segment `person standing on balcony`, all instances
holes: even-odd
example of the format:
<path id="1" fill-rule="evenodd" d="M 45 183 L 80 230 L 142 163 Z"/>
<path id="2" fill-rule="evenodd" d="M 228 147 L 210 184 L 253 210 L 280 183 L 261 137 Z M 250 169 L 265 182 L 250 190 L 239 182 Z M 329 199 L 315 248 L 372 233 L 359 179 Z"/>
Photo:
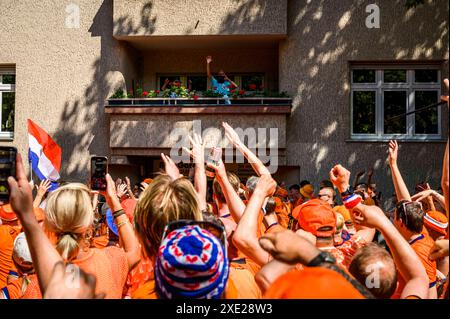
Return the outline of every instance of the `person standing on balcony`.
<path id="1" fill-rule="evenodd" d="M 229 99 L 230 89 L 232 88 L 234 89 L 238 87 L 232 80 L 228 78 L 228 77 L 222 69 L 220 69 L 216 77 L 211 74 L 210 65 L 212 61 L 212 57 L 207 55 L 206 59 L 207 65 L 207 75 L 209 80 L 210 78 L 213 92 L 222 94 L 225 100 L 225 104 L 231 104 Z"/>

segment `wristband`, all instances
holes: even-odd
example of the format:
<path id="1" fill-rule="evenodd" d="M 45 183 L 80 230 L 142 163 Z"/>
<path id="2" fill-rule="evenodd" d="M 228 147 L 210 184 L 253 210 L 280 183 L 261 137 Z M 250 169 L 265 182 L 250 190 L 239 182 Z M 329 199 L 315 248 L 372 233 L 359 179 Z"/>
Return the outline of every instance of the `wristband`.
<path id="1" fill-rule="evenodd" d="M 125 220 L 117 224 L 117 227 L 118 229 L 122 226 L 128 223 L 130 221 L 127 220 Z"/>
<path id="2" fill-rule="evenodd" d="M 341 197 L 342 198 L 347 197 L 353 195 L 354 191 L 352 186 L 350 184 L 347 189 L 344 192 L 340 193 Z"/>
<path id="3" fill-rule="evenodd" d="M 124 214 L 125 214 L 124 210 L 122 209 L 119 210 L 113 213 L 113 215 L 114 219 L 115 219 Z"/>
<path id="4" fill-rule="evenodd" d="M 349 210 L 353 209 L 355 207 L 362 201 L 361 197 L 355 194 L 352 195 L 346 198 L 346 200 L 343 200 L 345 207 Z"/>

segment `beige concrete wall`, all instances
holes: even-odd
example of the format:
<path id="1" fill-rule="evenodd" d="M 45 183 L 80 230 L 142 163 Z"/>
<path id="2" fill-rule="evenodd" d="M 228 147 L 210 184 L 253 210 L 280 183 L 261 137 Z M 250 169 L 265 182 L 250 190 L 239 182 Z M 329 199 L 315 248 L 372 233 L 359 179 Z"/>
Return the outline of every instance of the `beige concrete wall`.
<path id="1" fill-rule="evenodd" d="M 366 29 L 365 20 L 368 15 L 365 11 L 366 5 L 373 2 L 344 0 L 336 1 L 313 1 L 299 0 L 289 2 L 288 37 L 280 46 L 280 90 L 287 90 L 293 97 L 293 112 L 288 122 L 287 134 L 288 138 L 288 164 L 301 166 L 300 173 L 302 178 L 318 182 L 326 178 L 331 167 L 336 163 L 340 163 L 350 168 L 354 174 L 359 170 L 366 169 L 370 166 L 376 164 L 374 179 L 379 185 L 385 195 L 392 191 L 390 175 L 387 166 L 387 143 L 358 143 L 346 142 L 350 135 L 349 61 L 387 61 L 449 59 L 448 34 L 448 1 L 432 1 L 414 10 L 407 11 L 402 0 L 373 1 L 379 5 L 381 17 L 381 29 Z M 428 179 L 433 187 L 438 187 L 445 143 L 403 143 L 400 147 L 400 165 L 409 186 L 413 187 L 415 182 Z M 442 115 L 444 138 L 448 129 L 448 112 L 444 106 Z M 448 77 L 448 62 L 442 66 L 443 77 Z"/>
<path id="2" fill-rule="evenodd" d="M 286 34 L 287 0 L 156 0 L 114 0 L 114 35 L 119 37 L 124 36 L 149 35 L 200 35 L 223 34 Z"/>
<path id="3" fill-rule="evenodd" d="M 213 55 L 213 61 L 211 65 L 211 70 L 213 73 L 223 69 L 227 74 L 243 72 L 260 72 L 265 74 L 265 79 L 267 87 L 276 90 L 278 87 L 278 50 L 270 48 L 263 49 L 247 48 L 235 49 L 212 49 L 208 50 L 204 49 L 197 50 L 193 49 L 148 51 L 142 53 L 144 64 L 144 76 L 143 80 L 145 88 L 158 89 L 157 78 L 157 74 L 184 73 L 195 73 L 206 74 L 206 61 L 205 57 L 208 55 Z"/>
<path id="4" fill-rule="evenodd" d="M 65 6 L 71 2 L 46 0 L 40 1 L 22 1 L 0 0 L 0 63 L 16 63 L 17 80 L 16 85 L 15 135 L 12 142 L 0 141 L 1 145 L 10 144 L 15 145 L 26 158 L 28 143 L 26 121 L 29 117 L 50 134 L 63 149 L 62 178 L 84 180 L 87 176 L 88 161 L 90 154 L 108 154 L 109 132 L 107 118 L 104 113 L 104 101 L 116 87 L 125 86 L 125 80 L 129 81 L 136 76 L 137 68 L 134 57 L 134 50 L 127 45 L 121 44 L 112 37 L 112 17 L 113 11 L 112 0 L 84 0 L 76 1 L 80 8 L 80 29 L 70 29 L 66 27 L 65 22 L 67 15 Z"/>

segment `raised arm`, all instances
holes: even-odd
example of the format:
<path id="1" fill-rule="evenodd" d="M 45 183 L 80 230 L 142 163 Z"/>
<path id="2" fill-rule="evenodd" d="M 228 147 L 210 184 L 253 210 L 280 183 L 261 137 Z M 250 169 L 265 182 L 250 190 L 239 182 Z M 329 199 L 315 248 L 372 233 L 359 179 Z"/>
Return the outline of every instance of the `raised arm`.
<path id="1" fill-rule="evenodd" d="M 171 81 L 167 78 L 166 78 L 162 87 L 161 86 L 161 91 L 167 90 L 166 89 L 167 87 L 170 82 Z"/>
<path id="2" fill-rule="evenodd" d="M 242 200 L 229 181 L 227 175 L 225 167 L 222 161 L 219 161 L 218 165 L 216 166 L 209 164 L 208 165 L 211 169 L 215 170 L 215 175 L 224 195 L 227 204 L 231 214 L 235 222 L 238 224 L 245 210 L 246 206 Z"/>
<path id="3" fill-rule="evenodd" d="M 194 176 L 194 186 L 199 200 L 200 210 L 206 210 L 207 208 L 206 196 L 207 192 L 207 180 L 205 172 L 204 147 L 201 136 L 195 133 L 192 139 L 189 135 L 189 139 L 192 145 L 192 150 L 184 149 L 193 159 L 195 163 Z"/>
<path id="4" fill-rule="evenodd" d="M 259 176 L 264 175 L 270 175 L 270 173 L 266 166 L 262 162 L 251 150 L 247 148 L 243 142 L 240 139 L 239 135 L 235 131 L 228 123 L 225 122 L 221 124 L 224 127 L 226 136 L 236 149 L 240 151 L 248 161 Z"/>
<path id="5" fill-rule="evenodd" d="M 355 189 L 358 184 L 361 177 L 362 176 L 364 175 L 365 171 L 359 171 L 355 176 L 353 183 L 353 186 Z"/>
<path id="6" fill-rule="evenodd" d="M 225 74 L 225 78 L 224 79 L 229 82 L 235 87 L 233 88 L 237 88 L 239 86 L 233 81 Z"/>
<path id="7" fill-rule="evenodd" d="M 12 177 L 8 177 L 8 181 L 10 188 L 10 202 L 13 209 L 17 214 L 25 233 L 29 247 L 35 271 L 37 275 L 41 291 L 44 295 L 51 279 L 52 272 L 55 266 L 59 262 L 63 262 L 63 260 L 57 251 L 53 246 L 38 223 L 34 214 L 33 209 L 32 191 L 27 179 L 20 154 L 17 154 L 16 171 L 17 181 Z"/>
<path id="8" fill-rule="evenodd" d="M 211 56 L 207 56 L 206 58 L 206 62 L 207 74 L 208 79 L 211 79 L 212 73 L 211 75 L 210 66 L 211 61 L 212 63 L 212 58 Z"/>
<path id="9" fill-rule="evenodd" d="M 389 163 L 393 182 L 398 202 L 399 201 L 404 200 L 411 201 L 411 197 L 406 185 L 402 177 L 397 164 L 398 152 L 398 143 L 394 140 L 389 141 Z"/>
<path id="10" fill-rule="evenodd" d="M 51 186 L 51 181 L 46 179 L 41 181 L 39 187 L 36 184 L 37 193 L 35 198 L 33 202 L 33 207 L 38 208 L 41 203 L 43 198 Z"/>
<path id="11" fill-rule="evenodd" d="M 141 255 L 139 242 L 136 236 L 132 225 L 129 220 L 127 215 L 124 213 L 119 216 L 114 218 L 116 224 L 118 229 L 119 234 L 119 238 L 121 242 L 127 258 L 128 264 L 130 271 L 140 260 Z M 108 173 L 106 176 L 107 185 L 107 189 L 105 195 L 106 200 L 113 213 L 114 214 L 122 210 L 123 210 L 116 192 L 116 188 L 114 182 Z"/>
<path id="12" fill-rule="evenodd" d="M 429 287 L 428 286 L 428 277 L 424 267 L 419 258 L 407 241 L 403 237 L 385 215 L 381 209 L 375 206 L 367 206 L 359 203 L 353 210 L 355 223 L 378 229 L 382 234 L 386 242 L 389 247 L 398 270 L 405 281 L 406 284 L 401 294 L 401 298 L 405 298 L 409 296 L 416 296 L 422 299 L 428 298 Z"/>
<path id="13" fill-rule="evenodd" d="M 338 190 L 340 194 L 344 192 L 348 189 L 350 181 L 350 172 L 342 166 L 338 164 L 332 168 L 329 174 L 330 180 L 333 184 Z M 375 235 L 375 229 L 361 225 L 355 224 L 355 228 L 357 231 L 355 235 L 363 239 L 367 243 L 372 242 Z"/>
<path id="14" fill-rule="evenodd" d="M 261 175 L 261 176 L 244 212 L 236 228 L 233 238 L 233 242 L 237 248 L 256 263 L 261 266 L 265 264 L 269 261 L 270 256 L 259 244 L 257 236 L 258 224 L 258 218 L 263 206 L 266 202 L 266 198 L 272 196 L 276 189 L 276 182 L 272 179 L 270 175 Z"/>

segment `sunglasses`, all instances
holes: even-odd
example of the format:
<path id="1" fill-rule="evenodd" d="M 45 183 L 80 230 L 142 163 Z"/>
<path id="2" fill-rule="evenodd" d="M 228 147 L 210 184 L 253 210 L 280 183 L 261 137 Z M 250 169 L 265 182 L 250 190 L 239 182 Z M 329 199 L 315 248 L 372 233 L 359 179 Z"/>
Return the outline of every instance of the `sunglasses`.
<path id="1" fill-rule="evenodd" d="M 405 202 L 398 203 L 396 208 L 398 213 L 399 211 L 399 207 L 403 209 L 399 212 L 402 212 L 401 214 L 405 216 L 405 225 L 408 226 L 408 218 L 407 207 L 411 206 L 415 206 L 420 208 L 420 210 L 423 210 L 423 207 L 421 202 L 407 201 L 403 201 Z M 397 216 L 400 218 L 401 218 L 401 216 Z"/>
<path id="2" fill-rule="evenodd" d="M 221 242 L 224 247 L 225 252 L 226 251 L 227 245 L 227 238 L 225 229 L 221 226 L 211 222 L 206 221 L 184 220 L 171 221 L 165 228 L 162 239 L 162 242 L 166 237 L 169 234 L 173 231 L 187 226 L 198 226 L 203 229 L 208 231 L 212 234 Z"/>

